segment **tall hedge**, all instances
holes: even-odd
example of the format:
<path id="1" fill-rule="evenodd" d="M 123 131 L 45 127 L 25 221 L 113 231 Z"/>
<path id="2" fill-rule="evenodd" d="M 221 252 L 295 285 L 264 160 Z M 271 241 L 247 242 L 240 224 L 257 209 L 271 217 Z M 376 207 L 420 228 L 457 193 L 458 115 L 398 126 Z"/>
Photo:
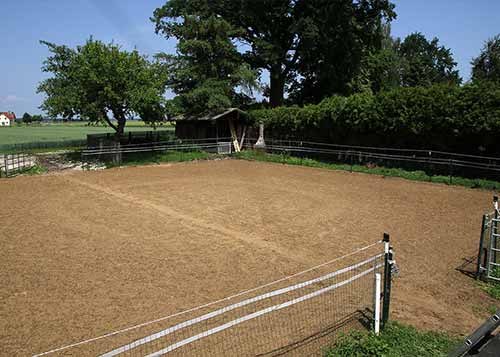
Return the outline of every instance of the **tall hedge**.
<path id="1" fill-rule="evenodd" d="M 500 154 L 500 85 L 492 83 L 484 82 L 467 84 L 461 87 L 442 85 L 427 87 L 401 88 L 375 95 L 368 93 L 357 94 L 347 97 L 335 96 L 324 100 L 316 105 L 284 107 L 256 110 L 248 113 L 255 122 L 264 122 L 266 136 L 277 138 L 293 138 L 332 142 L 340 144 L 367 145 L 431 149 L 479 154 Z"/>

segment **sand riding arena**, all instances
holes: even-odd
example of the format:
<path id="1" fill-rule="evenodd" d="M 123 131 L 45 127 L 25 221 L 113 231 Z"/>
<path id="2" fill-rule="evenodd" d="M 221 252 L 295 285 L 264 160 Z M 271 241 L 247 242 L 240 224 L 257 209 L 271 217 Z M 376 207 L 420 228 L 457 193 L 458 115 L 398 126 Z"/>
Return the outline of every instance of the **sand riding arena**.
<path id="1" fill-rule="evenodd" d="M 185 355 L 204 355 L 200 351 L 234 355 L 229 349 L 220 350 L 234 328 L 247 329 L 237 336 L 255 335 L 250 346 L 240 339 L 238 355 L 252 351 L 279 327 L 274 317 L 303 305 L 300 320 L 294 320 L 295 313 L 285 316 L 290 323 L 290 339 L 304 329 L 315 325 L 313 316 L 325 315 L 312 306 L 315 299 L 326 298 L 316 292 L 334 285 L 316 279 L 319 288 L 299 293 L 294 283 L 308 281 L 316 276 L 310 272 L 289 282 L 282 279 L 330 261 L 333 266 L 323 267 L 320 275 L 364 261 L 367 269 L 355 265 L 348 278 L 338 277 L 332 311 L 373 300 L 370 292 L 363 298 L 363 289 L 372 289 L 371 279 L 357 285 L 341 285 L 377 267 L 374 257 L 381 251 L 375 244 L 387 231 L 390 235 L 400 273 L 393 283 L 390 318 L 422 328 L 465 335 L 484 318 L 477 307 L 493 304 L 469 277 L 456 269 L 476 252 L 482 213 L 490 208 L 492 192 L 362 174 L 240 160 L 219 160 L 24 177 L 0 180 L 1 223 L 0 232 L 0 355 L 35 355 L 52 351 L 49 355 L 92 355 L 133 351 L 132 341 L 158 340 L 178 334 L 174 339 L 144 350 L 140 354 L 172 351 L 181 354 L 188 343 L 200 343 L 198 353 L 188 350 Z M 266 297 L 280 300 L 265 302 L 254 311 L 246 302 L 230 309 L 239 315 L 223 320 L 220 308 L 250 298 L 242 296 L 224 301 L 218 301 L 275 281 L 278 285 L 249 293 L 252 297 L 271 291 Z M 177 324 L 212 312 L 211 318 L 220 318 L 189 332 Z M 369 247 L 374 253 L 360 252 L 361 256 L 345 256 L 363 247 Z M 184 316 L 175 314 L 216 301 Z M 287 334 L 275 339 L 286 346 Z M 288 287 L 287 294 L 298 294 L 287 298 L 279 288 Z M 269 329 L 257 336 L 267 320 Z M 259 318 L 264 319 L 260 326 L 255 325 Z M 211 336 L 201 339 L 208 330 Z"/>

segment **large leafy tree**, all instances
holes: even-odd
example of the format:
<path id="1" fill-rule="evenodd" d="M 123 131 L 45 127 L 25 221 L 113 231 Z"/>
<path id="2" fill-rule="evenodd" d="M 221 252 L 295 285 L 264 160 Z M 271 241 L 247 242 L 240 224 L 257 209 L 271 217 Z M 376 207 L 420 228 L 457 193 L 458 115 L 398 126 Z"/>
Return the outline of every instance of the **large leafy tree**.
<path id="1" fill-rule="evenodd" d="M 157 57 L 163 60 L 169 74 L 168 85 L 178 96 L 174 102 L 169 102 L 168 110 L 188 114 L 200 114 L 217 112 L 230 107 L 238 105 L 249 99 L 248 95 L 257 87 L 257 75 L 244 60 L 231 39 L 239 35 L 239 30 L 234 28 L 229 22 L 213 13 L 209 7 L 209 1 L 200 0 L 192 1 L 173 0 L 155 11 L 152 20 L 156 22 L 156 32 L 162 34 L 168 38 L 175 37 L 178 41 L 176 55 L 160 54 Z"/>
<path id="2" fill-rule="evenodd" d="M 27 123 L 27 124 L 32 122 L 32 117 L 29 113 L 25 112 L 22 117 L 22 121 L 23 123 Z"/>
<path id="3" fill-rule="evenodd" d="M 46 98 L 41 106 L 51 116 L 62 116 L 67 119 L 75 116 L 92 121 L 101 121 L 113 128 L 119 137 L 123 132 L 128 117 L 138 114 L 145 120 L 149 122 L 162 119 L 162 104 L 165 87 L 164 70 L 159 66 L 150 62 L 136 51 L 125 51 L 115 44 L 106 44 L 100 41 L 90 38 L 85 44 L 74 49 L 66 46 L 43 41 L 40 42 L 47 46 L 51 54 L 44 62 L 42 70 L 54 75 L 39 84 L 38 92 L 45 94 Z M 112 117 L 116 120 L 116 124 L 112 121 Z"/>
<path id="4" fill-rule="evenodd" d="M 179 24 L 174 14 L 185 19 L 191 17 L 202 20 L 204 16 L 211 16 L 230 25 L 226 34 L 230 38 L 248 46 L 244 54 L 245 61 L 255 69 L 269 70 L 270 80 L 269 97 L 271 106 L 278 106 L 283 104 L 286 87 L 292 85 L 295 92 L 301 91 L 303 87 L 308 87 L 304 91 L 318 98 L 344 90 L 350 80 L 357 72 L 362 54 L 367 46 L 374 45 L 379 34 L 378 27 L 381 18 L 393 19 L 393 6 L 389 0 L 241 0 L 171 0 L 155 11 L 152 19 L 156 24 L 157 31 L 168 33 Z M 190 26 L 189 22 L 181 21 L 183 25 Z M 297 82 L 296 78 L 303 78 Z"/>
<path id="5" fill-rule="evenodd" d="M 304 2 L 303 0 L 262 0 L 258 1 L 244 0 L 231 1 L 227 0 L 215 2 L 219 5 L 215 10 L 219 15 L 226 19 L 235 27 L 241 29 L 241 33 L 238 39 L 249 46 L 244 56 L 253 68 L 266 69 L 269 73 L 269 87 L 267 92 L 271 106 L 279 106 L 283 104 L 285 88 L 286 84 L 290 82 L 293 77 L 299 57 L 299 48 L 301 44 L 299 33 L 300 8 Z"/>
<path id="6" fill-rule="evenodd" d="M 479 56 L 473 59 L 472 64 L 472 81 L 485 80 L 490 80 L 500 82 L 500 34 L 487 41 L 484 46 Z"/>
<path id="7" fill-rule="evenodd" d="M 434 38 L 429 42 L 422 33 L 417 32 L 407 36 L 398 48 L 398 53 L 402 59 L 401 78 L 401 84 L 406 87 L 423 86 L 428 86 L 437 83 L 461 84 L 461 79 L 456 68 L 457 63 L 454 60 L 450 49 L 440 45 L 438 39 Z"/>
<path id="8" fill-rule="evenodd" d="M 371 1 L 320 0 L 304 2 L 301 21 L 299 21 L 301 42 L 299 48 L 299 57 L 296 73 L 291 88 L 292 96 L 299 102 L 317 102 L 326 97 L 335 94 L 341 94 L 345 95 L 360 90 L 365 86 L 369 87 L 369 83 L 365 81 L 366 73 L 363 73 L 363 62 L 370 54 L 381 49 L 384 34 L 382 24 L 392 19 L 395 15 L 392 4 L 388 1 Z"/>
<path id="9" fill-rule="evenodd" d="M 358 80 L 364 81 L 369 84 L 369 89 L 374 93 L 387 91 L 401 86 L 402 60 L 398 52 L 400 40 L 391 36 L 391 31 L 390 24 L 384 23 L 381 28 L 382 35 L 380 48 L 373 50 L 363 58 L 360 73 L 351 83 L 351 91 L 356 92 L 363 91 L 356 88 Z"/>

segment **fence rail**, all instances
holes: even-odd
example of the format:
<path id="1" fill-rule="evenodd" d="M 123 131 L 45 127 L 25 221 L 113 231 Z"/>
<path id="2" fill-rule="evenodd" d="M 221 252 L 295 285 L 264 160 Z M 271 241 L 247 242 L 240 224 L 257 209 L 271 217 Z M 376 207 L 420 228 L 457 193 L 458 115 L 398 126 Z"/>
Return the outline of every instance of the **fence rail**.
<path id="1" fill-rule="evenodd" d="M 52 141 L 32 142 L 26 143 L 8 144 L 0 145 L 0 152 L 17 152 L 40 149 L 51 149 L 71 147 L 85 147 L 87 142 L 84 140 L 63 140 L 59 141 Z"/>
<path id="2" fill-rule="evenodd" d="M 117 143 L 111 145 L 90 147 L 81 151 L 82 160 L 96 160 L 112 161 L 116 163 L 121 163 L 124 156 L 131 154 L 154 154 L 171 151 L 178 151 L 182 152 L 195 151 L 202 151 L 220 154 L 230 154 L 233 152 L 231 138 L 207 138 L 205 139 L 164 141 L 149 143 L 128 144 L 124 145 Z"/>
<path id="3" fill-rule="evenodd" d="M 352 166 L 371 164 L 389 167 L 394 167 L 411 170 L 421 170 L 431 175 L 440 175 L 449 176 L 451 182 L 454 176 L 471 178 L 485 178 L 500 181 L 500 158 L 425 150 L 385 148 L 353 146 L 292 140 L 266 139 L 266 151 L 272 153 L 284 153 L 294 156 L 313 158 L 326 161 L 344 163 Z M 251 148 L 257 139 L 246 139 L 244 147 Z"/>
<path id="4" fill-rule="evenodd" d="M 367 147 L 293 140 L 266 139 L 265 152 L 284 154 L 305 158 L 310 158 L 328 162 L 342 163 L 351 166 L 351 171 L 355 165 L 371 165 L 392 168 L 399 168 L 412 171 L 422 171 L 431 176 L 439 175 L 448 177 L 451 184 L 454 177 L 459 177 L 500 181 L 500 158 L 426 150 Z M 120 144 L 116 143 L 85 148 L 82 152 L 82 159 L 92 159 L 111 160 L 120 163 L 123 155 L 138 153 L 156 153 L 170 151 L 205 151 L 215 153 L 232 153 L 234 150 L 231 143 L 232 139 L 228 138 L 211 138 L 191 140 L 175 140 L 133 144 Z M 244 149 L 251 149 L 257 140 L 253 138 L 245 138 L 242 147 Z"/>
<path id="5" fill-rule="evenodd" d="M 8 177 L 14 175 L 30 168 L 36 165 L 36 159 L 32 155 L 24 154 L 0 154 L 0 177 Z"/>

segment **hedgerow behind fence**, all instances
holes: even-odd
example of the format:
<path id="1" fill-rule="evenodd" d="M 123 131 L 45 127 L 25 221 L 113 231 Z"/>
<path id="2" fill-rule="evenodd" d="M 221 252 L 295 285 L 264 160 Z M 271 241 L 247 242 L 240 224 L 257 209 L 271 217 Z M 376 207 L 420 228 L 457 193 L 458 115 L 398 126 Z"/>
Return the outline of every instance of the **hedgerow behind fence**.
<path id="1" fill-rule="evenodd" d="M 462 87 L 439 85 L 428 87 L 401 88 L 375 95 L 368 93 L 357 94 L 347 97 L 336 96 L 328 98 L 315 105 L 283 107 L 250 111 L 251 118 L 256 122 L 265 123 L 267 137 L 282 138 L 289 137 L 331 142 L 339 144 L 383 146 L 413 148 L 419 148 L 475 154 L 493 155 L 500 154 L 500 87 L 497 83 L 470 83 Z"/>

